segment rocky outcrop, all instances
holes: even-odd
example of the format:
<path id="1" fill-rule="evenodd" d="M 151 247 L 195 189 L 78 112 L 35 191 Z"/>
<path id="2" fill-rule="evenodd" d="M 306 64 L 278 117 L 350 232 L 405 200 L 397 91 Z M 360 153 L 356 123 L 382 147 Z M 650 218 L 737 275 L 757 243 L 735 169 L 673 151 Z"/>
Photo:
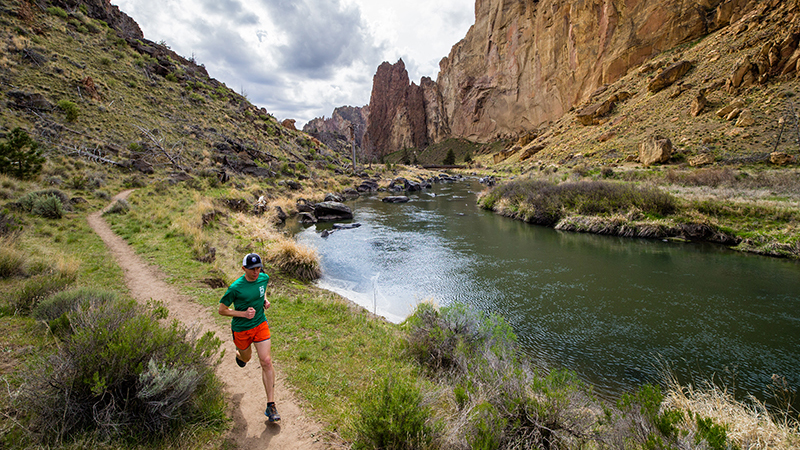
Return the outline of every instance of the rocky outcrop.
<path id="1" fill-rule="evenodd" d="M 559 0 L 475 0 L 475 23 L 466 35 L 441 62 L 437 82 L 422 80 L 422 102 L 419 101 L 419 87 L 409 83 L 402 61 L 394 65 L 383 63 L 374 77 L 367 136 L 371 149 L 382 154 L 412 146 L 419 147 L 451 137 L 487 142 L 500 138 L 515 138 L 559 118 L 571 109 L 587 102 L 598 87 L 611 84 L 655 55 L 734 23 L 745 17 L 763 17 L 766 12 L 788 3 L 780 0 L 697 0 L 685 2 L 630 0 L 563 1 Z M 730 78 L 729 89 L 739 89 L 768 76 L 777 76 L 797 70 L 800 58 L 797 44 L 800 34 L 789 30 L 786 35 L 776 36 L 770 44 L 742 61 Z M 657 92 L 680 79 L 693 65 L 687 61 L 679 61 L 655 79 L 651 91 Z M 597 123 L 599 113 L 613 106 L 613 102 L 594 104 L 595 110 L 584 116 L 587 124 Z"/>
<path id="2" fill-rule="evenodd" d="M 640 144 L 639 151 L 639 161 L 646 167 L 651 165 L 668 161 L 672 155 L 673 147 L 670 139 L 656 135 L 652 135 Z"/>
<path id="3" fill-rule="evenodd" d="M 602 102 L 596 103 L 585 108 L 584 108 L 576 114 L 577 119 L 584 125 L 596 125 L 600 123 L 600 119 L 610 113 L 618 102 L 624 101 L 631 97 L 630 93 L 624 91 L 611 95 L 609 98 Z"/>
<path id="4" fill-rule="evenodd" d="M 51 0 L 53 6 L 61 7 L 67 10 L 76 10 L 80 5 L 84 5 L 88 16 L 105 22 L 112 28 L 118 31 L 123 37 L 133 39 L 139 39 L 144 37 L 139 25 L 129 16 L 123 12 L 116 6 L 111 4 L 109 0 Z"/>
<path id="5" fill-rule="evenodd" d="M 369 106 L 360 107 L 344 106 L 336 108 L 330 118 L 316 118 L 310 121 L 303 127 L 303 131 L 315 137 L 330 147 L 336 149 L 343 149 L 347 143 L 354 142 L 358 148 L 362 148 L 363 144 L 363 140 L 367 127 L 367 120 L 369 113 Z"/>
<path id="6" fill-rule="evenodd" d="M 394 64 L 385 62 L 379 66 L 373 80 L 373 85 L 369 108 L 370 112 L 364 146 L 368 155 L 378 157 L 400 149 L 412 147 L 423 148 L 428 145 L 427 119 L 424 87 L 409 82 L 409 77 L 402 59 Z M 430 85 L 430 81 L 423 82 Z"/>
<path id="7" fill-rule="evenodd" d="M 656 76 L 648 86 L 648 91 L 655 93 L 660 91 L 670 86 L 684 76 L 692 67 L 692 63 L 688 61 L 680 61 L 670 66 Z"/>

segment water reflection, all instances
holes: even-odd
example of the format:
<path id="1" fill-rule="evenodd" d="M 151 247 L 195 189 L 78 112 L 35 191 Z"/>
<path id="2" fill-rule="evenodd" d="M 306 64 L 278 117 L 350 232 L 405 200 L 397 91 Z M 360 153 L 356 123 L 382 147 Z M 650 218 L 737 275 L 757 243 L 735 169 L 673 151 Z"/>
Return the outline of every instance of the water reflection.
<path id="1" fill-rule="evenodd" d="M 675 243 L 560 232 L 519 222 L 476 209 L 475 194 L 481 187 L 476 182 L 436 186 L 433 191 L 412 196 L 408 204 L 385 204 L 376 197 L 363 198 L 351 203 L 360 228 L 338 231 L 323 239 L 318 234 L 325 225 L 308 228 L 298 238 L 320 250 L 324 278 L 319 283 L 396 322 L 402 321 L 418 302 L 430 299 L 444 305 L 457 301 L 504 316 L 513 326 L 525 350 L 542 364 L 571 367 L 597 386 L 601 393 L 612 395 L 644 381 L 659 381 L 659 360 L 668 363 L 684 381 L 720 377 L 751 393 L 762 393 L 774 372 L 784 376 L 796 387 L 800 382 L 800 279 L 800 266 L 795 262 L 736 253 L 719 246 Z"/>

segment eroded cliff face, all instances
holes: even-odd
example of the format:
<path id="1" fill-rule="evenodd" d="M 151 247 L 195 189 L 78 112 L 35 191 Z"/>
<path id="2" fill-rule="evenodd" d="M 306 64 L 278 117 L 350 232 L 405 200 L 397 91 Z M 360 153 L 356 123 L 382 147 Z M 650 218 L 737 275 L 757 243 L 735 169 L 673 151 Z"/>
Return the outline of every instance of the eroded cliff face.
<path id="1" fill-rule="evenodd" d="M 343 149 L 347 143 L 354 142 L 358 149 L 362 147 L 367 125 L 367 118 L 369 114 L 369 106 L 360 107 L 344 106 L 342 107 L 337 107 L 330 118 L 316 118 L 310 121 L 303 127 L 303 131 L 314 136 L 332 148 L 339 149 Z"/>
<path id="2" fill-rule="evenodd" d="M 368 155 L 377 157 L 390 152 L 411 147 L 425 147 L 429 144 L 428 136 L 425 94 L 425 88 L 409 82 L 409 78 L 402 59 L 394 64 L 385 62 L 379 66 L 373 78 L 373 85 L 369 107 L 370 111 L 364 145 Z M 422 84 L 431 85 L 432 81 L 423 79 Z"/>
<path id="3" fill-rule="evenodd" d="M 480 142 L 522 135 L 560 117 L 572 108 L 585 100 L 599 87 L 615 81 L 648 59 L 677 45 L 690 42 L 712 31 L 737 20 L 760 5 L 780 3 L 780 0 L 702 0 L 675 2 L 668 0 L 476 0 L 475 22 L 464 39 L 455 45 L 448 56 L 442 60 L 436 83 L 422 80 L 423 102 L 420 106 L 403 65 L 383 63 L 374 79 L 367 138 L 374 151 L 383 154 L 406 147 L 439 142 L 448 137 L 458 137 Z M 425 139 L 418 135 L 423 131 L 419 115 L 424 115 Z"/>

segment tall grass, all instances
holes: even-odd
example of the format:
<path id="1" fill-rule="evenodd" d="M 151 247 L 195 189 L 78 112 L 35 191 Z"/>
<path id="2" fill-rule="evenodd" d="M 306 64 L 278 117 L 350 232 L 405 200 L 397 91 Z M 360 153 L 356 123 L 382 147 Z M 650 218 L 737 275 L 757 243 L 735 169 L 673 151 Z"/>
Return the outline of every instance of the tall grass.
<path id="1" fill-rule="evenodd" d="M 737 401 L 732 393 L 721 387 L 708 383 L 698 388 L 691 386 L 683 386 L 673 377 L 667 377 L 668 391 L 663 404 L 663 408 L 671 408 L 688 412 L 681 427 L 688 435 L 697 436 L 703 433 L 703 423 L 709 419 L 725 429 L 725 435 L 732 444 L 742 449 L 767 449 L 786 450 L 800 448 L 800 424 L 795 416 L 785 415 L 782 419 L 777 419 L 764 403 L 752 397 L 745 401 Z"/>
<path id="2" fill-rule="evenodd" d="M 669 216 L 677 210 L 677 202 L 672 196 L 654 187 L 640 187 L 632 184 L 604 181 L 584 181 L 557 183 L 545 180 L 529 178 L 520 180 L 514 180 L 497 186 L 479 196 L 479 204 L 482 208 L 493 210 L 502 214 L 529 222 L 547 226 L 553 226 L 564 217 L 571 214 L 594 215 L 623 214 L 632 210 L 655 216 Z"/>
<path id="3" fill-rule="evenodd" d="M 80 264 L 77 260 L 57 255 L 49 264 L 38 270 L 33 266 L 30 270 L 36 274 L 25 280 L 19 290 L 10 296 L 10 303 L 15 312 L 25 314 L 29 313 L 43 300 L 54 293 L 64 290 L 76 281 Z M 43 261 L 27 263 L 31 266 L 43 263 Z"/>
<path id="4" fill-rule="evenodd" d="M 0 236 L 0 279 L 24 275 L 26 271 L 26 256 L 24 252 L 18 248 L 15 236 Z"/>

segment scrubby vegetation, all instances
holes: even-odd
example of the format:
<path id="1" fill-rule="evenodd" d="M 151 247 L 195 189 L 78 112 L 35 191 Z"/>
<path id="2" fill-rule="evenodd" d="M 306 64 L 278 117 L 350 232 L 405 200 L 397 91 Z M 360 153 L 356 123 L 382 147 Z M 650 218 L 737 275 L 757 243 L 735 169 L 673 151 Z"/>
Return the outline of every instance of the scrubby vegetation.
<path id="1" fill-rule="evenodd" d="M 139 253 L 165 272 L 169 282 L 213 309 L 227 284 L 240 274 L 240 255 L 254 250 L 265 256 L 275 307 L 270 310 L 271 325 L 282 341 L 272 349 L 284 375 L 308 406 L 307 413 L 326 423 L 326 439 L 361 448 L 716 448 L 798 447 L 797 412 L 790 409 L 778 420 L 758 405 L 750 408 L 718 391 L 677 386 L 645 387 L 614 405 L 602 402 L 569 371 L 538 367 L 520 355 L 509 326 L 497 317 L 484 317 L 459 305 L 441 310 L 423 304 L 404 326 L 394 326 L 306 282 L 319 275 L 319 262 L 311 250 L 298 246 L 273 225 L 280 222 L 276 207 L 293 216 L 300 198 L 313 201 L 361 183 L 338 155 L 303 134 L 281 127 L 276 119 L 162 44 L 128 38 L 85 11 L 12 0 L 0 10 L 0 76 L 3 86 L 17 86 L 2 110 L 3 158 L 0 169 L 0 346 L 0 446 L 7 448 L 178 448 L 226 448 L 224 402 L 213 372 L 217 342 L 165 321 L 163 307 L 138 305 L 120 293 L 127 291 L 120 269 L 86 223 L 87 214 L 104 209 L 116 192 L 137 189 L 127 200 L 114 201 L 103 218 Z M 744 172 L 729 170 L 629 171 L 586 164 L 556 182 L 519 181 L 487 195 L 485 201 L 528 220 L 577 224 L 576 215 L 602 216 L 630 223 L 686 220 L 743 237 L 742 244 L 777 254 L 799 252 L 796 211 L 774 202 L 797 197 L 797 172 Z M 439 163 L 447 155 L 481 166 L 508 141 L 483 145 L 452 139 L 419 152 L 401 151 L 367 174 L 376 179 L 406 175 L 398 162 Z M 742 189 L 763 194 L 757 205 L 706 198 L 706 189 Z"/>
<path id="2" fill-rule="evenodd" d="M 53 445 L 89 437 L 100 442 L 113 438 L 144 442 L 162 439 L 166 436 L 199 425 L 219 427 L 225 424 L 224 404 L 221 387 L 215 377 L 213 359 L 220 342 L 210 333 L 198 340 L 176 323 L 162 325 L 157 319 L 164 319 L 166 311 L 157 308 L 148 312 L 131 300 L 124 300 L 111 293 L 83 288 L 54 295 L 41 302 L 33 311 L 33 316 L 47 325 L 58 343 L 58 351 L 31 359 L 19 374 L 22 384 L 11 400 L 18 413 L 18 419 L 27 423 L 28 435 L 33 441 Z"/>
<path id="3" fill-rule="evenodd" d="M 519 448 L 674 449 L 792 448 L 799 443 L 797 418 L 784 417 L 783 423 L 776 423 L 772 414 L 756 401 L 752 410 L 714 386 L 699 390 L 681 386 L 670 376 L 665 377 L 666 396 L 660 386 L 644 385 L 636 393 L 623 394 L 615 405 L 599 399 L 569 371 L 534 368 L 519 351 L 514 334 L 500 317 L 479 315 L 461 304 L 439 309 L 423 302 L 405 324 L 407 352 L 420 365 L 427 382 L 421 395 L 412 387 L 393 384 L 391 376 L 366 401 L 361 413 L 357 448 L 515 449 Z M 430 413 L 423 426 L 414 415 L 423 410 Z M 413 418 L 407 421 L 391 420 L 405 414 Z"/>
<path id="4" fill-rule="evenodd" d="M 624 214 L 630 211 L 639 211 L 643 214 L 658 217 L 668 216 L 676 211 L 677 203 L 674 197 L 656 188 L 646 188 L 628 184 L 603 181 L 585 181 L 558 183 L 545 180 L 528 178 L 503 183 L 482 196 L 478 202 L 481 206 L 524 221 L 547 226 L 554 226 L 564 217 L 571 214 L 596 215 Z"/>
<path id="5" fill-rule="evenodd" d="M 744 251 L 800 259 L 800 211 L 794 206 L 799 178 L 797 171 L 791 170 L 767 172 L 725 169 L 704 169 L 693 171 L 671 170 L 664 172 L 596 170 L 575 172 L 565 176 L 549 173 L 518 178 L 500 184 L 479 194 L 479 206 L 513 218 L 562 230 L 647 238 L 681 238 L 721 243 Z"/>

